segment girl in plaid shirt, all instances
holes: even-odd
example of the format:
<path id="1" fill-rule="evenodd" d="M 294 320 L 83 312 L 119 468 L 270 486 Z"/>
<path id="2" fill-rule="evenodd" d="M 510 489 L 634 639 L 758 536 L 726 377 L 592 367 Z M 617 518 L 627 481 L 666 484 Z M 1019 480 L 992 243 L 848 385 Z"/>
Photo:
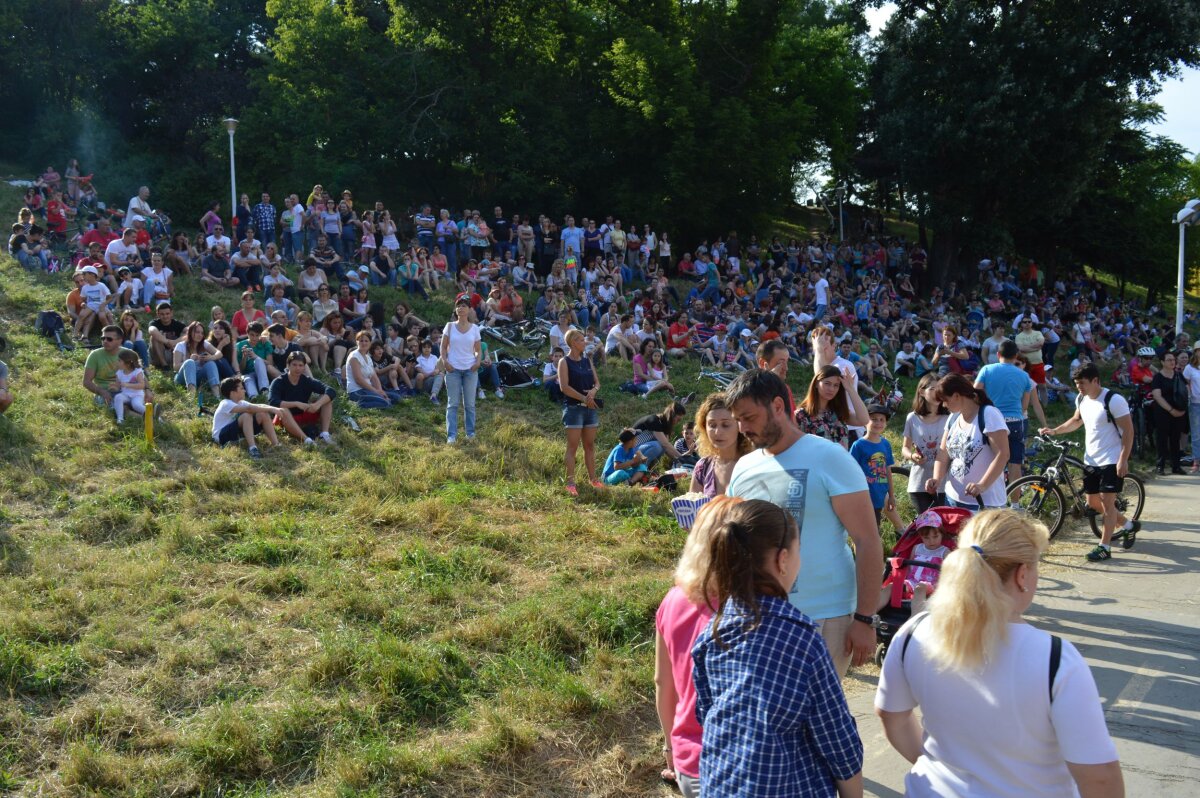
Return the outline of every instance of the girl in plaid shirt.
<path id="1" fill-rule="evenodd" d="M 769 501 L 747 500 L 730 509 L 724 523 L 713 531 L 703 589 L 716 609 L 711 624 L 700 634 L 692 651 L 697 717 L 703 728 L 700 767 L 701 795 L 730 797 L 799 798 L 863 796 L 863 747 L 829 654 L 815 623 L 788 602 L 788 592 L 800 572 L 799 530 L 792 515 Z"/>

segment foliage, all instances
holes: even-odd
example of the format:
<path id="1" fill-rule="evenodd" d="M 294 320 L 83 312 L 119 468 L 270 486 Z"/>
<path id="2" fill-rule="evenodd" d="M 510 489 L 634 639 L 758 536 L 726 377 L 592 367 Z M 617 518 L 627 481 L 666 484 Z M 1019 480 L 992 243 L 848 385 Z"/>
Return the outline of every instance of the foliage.
<path id="1" fill-rule="evenodd" d="M 1064 0 L 1021 0 L 1001 3 L 966 0 L 933 3 L 904 1 L 882 34 L 870 77 L 872 102 L 862 164 L 871 179 L 912 192 L 927 209 L 927 221 L 938 233 L 932 258 L 941 275 L 961 260 L 1011 246 L 1053 262 L 1056 244 L 1074 245 L 1078 231 L 1066 222 L 1111 167 L 1105 158 L 1138 146 L 1125 139 L 1133 102 L 1180 62 L 1200 61 L 1200 5 L 1162 0 L 1075 2 Z M 1054 239 L 1036 237 L 1053 230 Z"/>

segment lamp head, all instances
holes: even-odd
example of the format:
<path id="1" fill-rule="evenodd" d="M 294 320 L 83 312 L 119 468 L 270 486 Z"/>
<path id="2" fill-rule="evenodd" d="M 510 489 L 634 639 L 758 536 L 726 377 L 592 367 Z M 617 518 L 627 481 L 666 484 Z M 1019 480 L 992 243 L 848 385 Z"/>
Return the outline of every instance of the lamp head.
<path id="1" fill-rule="evenodd" d="M 230 117 L 223 120 L 223 122 L 228 132 L 232 134 L 236 129 L 238 124 L 238 120 L 234 118 Z"/>

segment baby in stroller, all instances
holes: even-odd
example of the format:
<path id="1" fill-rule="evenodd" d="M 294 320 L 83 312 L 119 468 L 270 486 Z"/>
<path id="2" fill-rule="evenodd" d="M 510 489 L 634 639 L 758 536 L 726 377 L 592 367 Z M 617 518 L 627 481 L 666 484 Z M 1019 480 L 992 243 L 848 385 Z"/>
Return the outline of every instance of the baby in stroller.
<path id="1" fill-rule="evenodd" d="M 947 507 L 934 507 L 919 515 L 902 533 L 885 564 L 885 573 L 880 595 L 879 622 L 877 628 L 878 650 L 876 659 L 881 660 L 894 633 L 914 614 L 922 611 L 926 600 L 935 589 L 942 560 L 955 548 L 959 528 L 971 515 L 970 510 Z"/>

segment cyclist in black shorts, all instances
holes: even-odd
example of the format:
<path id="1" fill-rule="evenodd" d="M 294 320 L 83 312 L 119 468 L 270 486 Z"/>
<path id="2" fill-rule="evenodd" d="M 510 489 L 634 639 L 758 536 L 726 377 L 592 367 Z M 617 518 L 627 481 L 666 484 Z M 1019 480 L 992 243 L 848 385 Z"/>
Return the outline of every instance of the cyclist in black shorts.
<path id="1" fill-rule="evenodd" d="M 1100 544 L 1087 554 L 1087 559 L 1094 562 L 1111 559 L 1111 540 L 1137 534 L 1141 523 L 1127 518 L 1116 508 L 1116 496 L 1122 491 L 1134 439 L 1134 432 L 1128 404 L 1124 397 L 1101 387 L 1099 371 L 1093 363 L 1085 363 L 1074 370 L 1072 378 L 1079 393 L 1075 414 L 1060 426 L 1039 430 L 1044 435 L 1060 435 L 1085 427 L 1084 491 L 1087 495 L 1089 507 L 1104 516 L 1103 533 Z"/>

